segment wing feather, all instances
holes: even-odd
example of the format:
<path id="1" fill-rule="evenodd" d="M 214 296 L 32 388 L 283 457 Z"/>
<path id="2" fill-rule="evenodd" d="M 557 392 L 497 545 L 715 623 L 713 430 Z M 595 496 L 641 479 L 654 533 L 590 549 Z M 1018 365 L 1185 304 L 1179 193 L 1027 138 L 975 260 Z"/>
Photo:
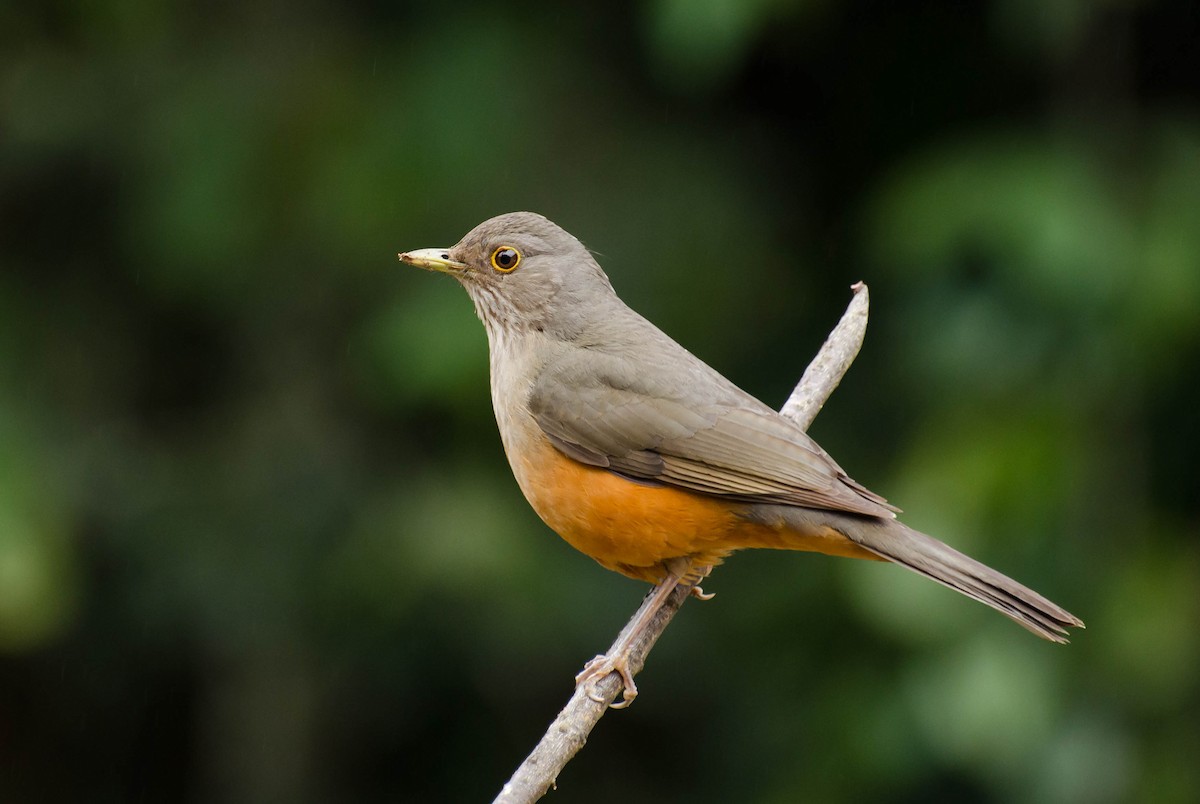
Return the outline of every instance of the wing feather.
<path id="1" fill-rule="evenodd" d="M 746 501 L 788 504 L 888 517 L 897 509 L 853 480 L 799 427 L 739 389 L 697 360 L 670 372 L 633 371 L 633 361 L 610 355 L 591 353 L 587 372 L 561 366 L 543 371 L 535 383 L 528 403 L 537 423 L 556 448 L 573 459 L 643 481 L 658 483 L 704 494 Z M 673 385 L 660 379 L 664 375 L 676 379 Z"/>

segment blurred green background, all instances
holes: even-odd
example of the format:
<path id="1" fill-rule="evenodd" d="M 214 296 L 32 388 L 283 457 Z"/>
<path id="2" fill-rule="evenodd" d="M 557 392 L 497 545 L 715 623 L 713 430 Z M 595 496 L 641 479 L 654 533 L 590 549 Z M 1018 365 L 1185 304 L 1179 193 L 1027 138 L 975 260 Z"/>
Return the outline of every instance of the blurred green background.
<path id="1" fill-rule="evenodd" d="M 737 555 L 705 584 L 717 600 L 685 607 L 651 658 L 636 707 L 604 719 L 552 798 L 572 802 L 786 802 L 799 801 L 1192 802 L 1200 800 L 1200 527 L 1195 457 L 1200 448 L 1200 12 L 1196 3 L 997 0 L 975 4 L 727 0 L 654 0 L 640 3 L 110 2 L 0 3 L 0 801 L 476 802 L 493 796 L 571 692 L 573 674 L 616 635 L 645 590 L 573 552 L 530 513 L 506 467 L 489 406 L 485 335 L 456 283 L 397 265 L 397 250 L 449 245 L 484 217 L 525 208 L 545 213 L 595 249 L 625 300 L 752 393 L 779 405 L 862 279 L 873 289 L 867 347 L 812 431 L 855 477 L 909 511 L 905 519 L 1030 584 L 1088 621 L 1071 646 L 1043 644 L 998 615 L 897 568 L 785 552 Z"/>

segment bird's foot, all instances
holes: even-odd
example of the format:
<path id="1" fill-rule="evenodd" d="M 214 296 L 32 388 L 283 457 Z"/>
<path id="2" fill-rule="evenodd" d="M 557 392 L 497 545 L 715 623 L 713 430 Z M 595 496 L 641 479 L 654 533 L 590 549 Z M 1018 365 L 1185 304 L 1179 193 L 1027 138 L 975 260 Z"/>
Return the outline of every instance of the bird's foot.
<path id="1" fill-rule="evenodd" d="M 713 565 L 705 565 L 692 568 L 687 578 L 692 584 L 690 591 L 691 596 L 698 600 L 705 601 L 710 600 L 715 597 L 715 593 L 705 593 L 699 583 L 707 577 L 713 569 Z"/>
<path id="2" fill-rule="evenodd" d="M 622 709 L 628 707 L 639 694 L 628 666 L 628 653 L 620 653 L 614 656 L 599 655 L 590 660 L 575 678 L 576 684 L 594 683 L 614 672 L 620 676 L 624 688 L 621 702 L 609 704 L 612 709 Z M 597 702 L 604 703 L 604 699 L 597 696 L 594 688 L 587 691 L 588 697 Z"/>

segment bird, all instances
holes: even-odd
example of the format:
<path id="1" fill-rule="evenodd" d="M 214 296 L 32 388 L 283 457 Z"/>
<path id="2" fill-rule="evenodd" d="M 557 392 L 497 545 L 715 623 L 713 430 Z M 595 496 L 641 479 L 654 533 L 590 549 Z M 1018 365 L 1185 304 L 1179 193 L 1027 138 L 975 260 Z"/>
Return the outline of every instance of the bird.
<path id="1" fill-rule="evenodd" d="M 538 516 L 565 541 L 609 570 L 671 590 L 670 580 L 690 585 L 698 596 L 705 596 L 696 584 L 734 551 L 755 548 L 795 550 L 896 563 L 995 609 L 1038 636 L 1059 644 L 1068 641 L 1068 628 L 1084 626 L 1080 619 L 1036 592 L 939 541 L 900 522 L 897 508 L 850 477 L 800 426 L 734 384 L 623 302 L 593 255 L 577 238 L 539 213 L 513 211 L 475 225 L 455 246 L 399 252 L 401 263 L 454 277 L 468 293 L 488 337 L 491 399 L 503 447 L 518 486 Z M 624 688 L 622 707 L 637 695 L 626 649 L 595 658 L 576 679 L 578 684 L 618 672 Z"/>

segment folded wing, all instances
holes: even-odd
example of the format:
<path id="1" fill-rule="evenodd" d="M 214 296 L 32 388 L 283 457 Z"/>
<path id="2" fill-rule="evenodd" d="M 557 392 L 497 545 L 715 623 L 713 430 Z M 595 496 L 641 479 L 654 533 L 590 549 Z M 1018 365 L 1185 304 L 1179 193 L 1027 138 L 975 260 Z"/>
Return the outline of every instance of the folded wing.
<path id="1" fill-rule="evenodd" d="M 586 371 L 561 366 L 541 372 L 532 390 L 529 406 L 540 427 L 560 451 L 573 459 L 636 479 L 710 495 L 746 501 L 786 504 L 892 518 L 895 508 L 851 479 L 803 430 L 697 361 L 684 372 L 648 372 L 640 361 L 637 370 L 619 356 L 590 354 Z M 674 378 L 671 384 L 660 379 L 664 375 Z"/>

